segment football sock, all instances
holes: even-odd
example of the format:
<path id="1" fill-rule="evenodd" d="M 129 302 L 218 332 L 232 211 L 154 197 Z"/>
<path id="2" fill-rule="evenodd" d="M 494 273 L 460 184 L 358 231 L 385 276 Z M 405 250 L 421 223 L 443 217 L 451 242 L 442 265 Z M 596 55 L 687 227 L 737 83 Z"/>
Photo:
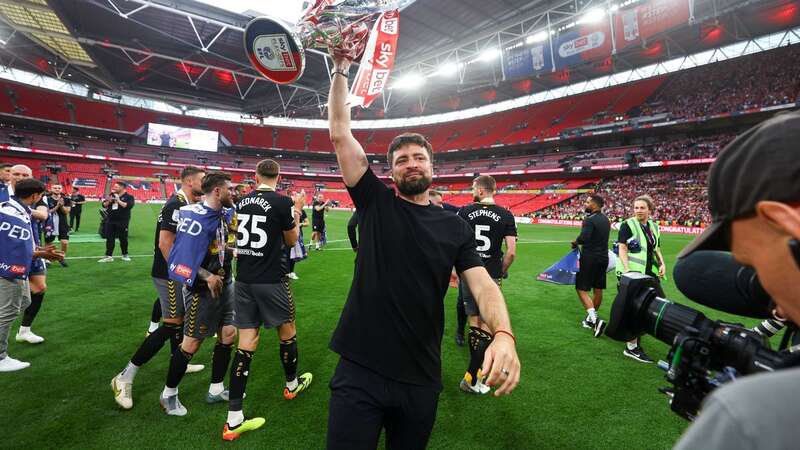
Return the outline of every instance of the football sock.
<path id="1" fill-rule="evenodd" d="M 211 383 L 209 387 L 208 393 L 211 395 L 218 395 L 224 392 L 224 385 L 223 381 L 218 383 Z"/>
<path id="2" fill-rule="evenodd" d="M 244 420 L 244 416 L 242 410 L 228 412 L 227 423 L 230 429 L 234 428 L 240 425 Z"/>
<path id="3" fill-rule="evenodd" d="M 173 396 L 178 394 L 178 389 L 177 387 L 173 388 L 170 388 L 165 386 L 164 390 L 162 392 L 162 397 L 168 397 Z"/>
<path id="4" fill-rule="evenodd" d="M 221 384 L 223 381 L 231 359 L 231 353 L 233 344 L 224 344 L 219 341 L 217 341 L 212 354 L 212 365 L 211 382 L 212 384 L 217 383 Z"/>
<path id="5" fill-rule="evenodd" d="M 142 343 L 136 351 L 130 361 L 133 364 L 140 367 L 147 363 L 154 356 L 158 353 L 165 343 L 170 338 L 172 331 L 165 325 L 158 328 L 144 339 Z"/>
<path id="6" fill-rule="evenodd" d="M 463 301 L 460 296 L 457 300 L 456 308 L 457 314 L 457 327 L 456 332 L 463 337 L 467 321 L 467 316 L 465 312 Z"/>
<path id="7" fill-rule="evenodd" d="M 29 329 L 26 331 L 30 331 L 29 328 L 41 308 L 45 292 L 35 293 L 31 293 L 31 303 L 26 309 L 23 314 L 23 317 L 20 325 Z"/>
<path id="8" fill-rule="evenodd" d="M 151 323 L 157 323 L 161 321 L 162 315 L 160 300 L 157 296 L 156 298 L 153 305 L 151 313 Z"/>
<path id="9" fill-rule="evenodd" d="M 229 393 L 229 411 L 236 412 L 241 412 L 242 408 L 244 394 L 249 374 L 249 368 L 255 352 L 237 349 L 231 366 L 229 382 L 230 386 Z"/>
<path id="10" fill-rule="evenodd" d="M 191 353 L 185 352 L 182 348 L 173 353 L 171 358 L 165 386 L 168 388 L 177 388 L 177 387 L 185 374 L 188 364 L 194 355 Z"/>
<path id="11" fill-rule="evenodd" d="M 171 353 L 173 354 L 179 349 L 183 339 L 183 324 L 177 324 L 165 323 L 161 326 L 169 330 L 169 337 L 171 349 Z"/>
<path id="12" fill-rule="evenodd" d="M 294 336 L 289 339 L 280 341 L 280 351 L 281 361 L 283 366 L 288 388 L 288 382 L 294 381 L 296 385 L 296 376 L 298 361 L 298 353 L 296 336 Z"/>
<path id="13" fill-rule="evenodd" d="M 594 308 L 589 308 L 587 311 L 587 316 L 590 322 L 594 322 L 597 320 L 597 316 L 596 309 Z"/>
<path id="14" fill-rule="evenodd" d="M 628 350 L 632 350 L 636 349 L 639 345 L 639 342 L 637 338 L 636 340 L 630 341 L 629 341 L 626 343 L 627 347 Z"/>
<path id="15" fill-rule="evenodd" d="M 490 344 L 492 340 L 492 335 L 479 327 L 473 327 L 471 326 L 469 330 L 470 360 L 468 368 L 468 372 L 471 376 L 471 380 L 469 380 L 474 387 L 478 380 L 478 370 L 482 367 L 484 356 L 486 349 Z"/>
<path id="16" fill-rule="evenodd" d="M 136 366 L 133 362 L 129 362 L 124 370 L 120 374 L 120 381 L 128 383 L 132 383 L 139 369 L 139 366 Z"/>

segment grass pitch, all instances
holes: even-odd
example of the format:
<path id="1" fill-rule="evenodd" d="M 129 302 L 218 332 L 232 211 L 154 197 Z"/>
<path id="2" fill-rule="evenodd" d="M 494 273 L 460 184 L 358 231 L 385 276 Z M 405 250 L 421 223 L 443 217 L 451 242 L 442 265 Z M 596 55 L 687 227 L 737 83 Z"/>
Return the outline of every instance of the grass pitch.
<path id="1" fill-rule="evenodd" d="M 96 263 L 104 253 L 104 244 L 92 238 L 98 226 L 97 204 L 86 204 L 81 232 L 73 237 L 68 268 L 52 265 L 48 277 L 48 294 L 32 329 L 47 340 L 36 346 L 13 342 L 18 323 L 12 328 L 10 354 L 33 365 L 17 373 L 0 374 L 0 423 L 4 428 L 0 448 L 215 448 L 223 446 L 221 435 L 227 409 L 225 404 L 209 406 L 203 401 L 210 377 L 210 354 L 214 342 L 206 342 L 192 362 L 207 364 L 203 372 L 186 376 L 180 386 L 181 400 L 190 412 L 182 418 L 164 416 L 157 402 L 164 383 L 169 359 L 168 345 L 138 374 L 134 388 L 134 409 L 124 412 L 115 404 L 108 382 L 126 363 L 143 339 L 155 294 L 150 277 L 155 221 L 160 205 L 137 204 L 129 231 L 131 262 Z M 453 344 L 456 290 L 450 289 L 445 300 L 447 317 L 442 348 L 444 389 L 441 395 L 437 418 L 429 449 L 605 448 L 671 448 L 688 424 L 670 411 L 665 397 L 657 392 L 665 375 L 653 364 L 641 364 L 622 356 L 623 344 L 605 338 L 595 339 L 579 323 L 584 314 L 573 289 L 535 281 L 535 276 L 566 253 L 579 229 L 521 224 L 518 256 L 503 287 L 517 338 L 523 370 L 520 384 L 511 396 L 503 398 L 467 396 L 457 389 L 468 362 L 468 350 Z M 299 371 L 313 371 L 314 382 L 309 390 L 291 402 L 282 398 L 283 374 L 279 360 L 277 336 L 272 331 L 264 333 L 252 364 L 244 413 L 267 417 L 266 426 L 225 447 L 295 449 L 324 449 L 327 422 L 328 384 L 339 357 L 327 348 L 351 283 L 354 256 L 346 239 L 347 212 L 330 212 L 328 219 L 330 245 L 296 266 L 300 279 L 292 283 L 298 310 Z M 664 235 L 664 250 L 670 273 L 676 254 L 690 237 Z M 642 344 L 652 358 L 665 358 L 668 346 L 646 336 Z M 615 291 L 611 275 L 600 317 L 607 318 Z M 669 298 L 694 306 L 668 281 L 664 286 Z M 711 311 L 710 317 L 737 320 Z"/>

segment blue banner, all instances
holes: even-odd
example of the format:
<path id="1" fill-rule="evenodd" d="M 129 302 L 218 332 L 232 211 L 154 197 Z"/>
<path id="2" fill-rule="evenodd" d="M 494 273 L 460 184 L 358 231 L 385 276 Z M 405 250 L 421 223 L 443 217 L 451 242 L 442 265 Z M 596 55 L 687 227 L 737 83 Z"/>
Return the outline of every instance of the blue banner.
<path id="1" fill-rule="evenodd" d="M 504 70 L 506 77 L 510 79 L 530 77 L 535 74 L 548 72 L 552 72 L 552 62 L 549 41 L 531 45 L 526 45 L 509 50 L 504 57 Z"/>
<path id="2" fill-rule="evenodd" d="M 537 280 L 547 282 L 564 285 L 574 285 L 577 273 L 579 269 L 579 251 L 574 249 L 557 262 L 538 275 Z"/>
<path id="3" fill-rule="evenodd" d="M 12 198 L 8 201 L 0 204 L 0 277 L 11 279 L 26 279 L 30 271 L 34 250 L 34 242 L 29 209 Z"/>
<path id="4" fill-rule="evenodd" d="M 217 232 L 221 225 L 222 211 L 216 211 L 205 205 L 194 204 L 180 208 L 175 242 L 169 254 L 168 261 L 169 278 L 173 280 L 189 286 L 193 286 L 199 268 L 204 260 L 210 244 L 214 241 Z"/>

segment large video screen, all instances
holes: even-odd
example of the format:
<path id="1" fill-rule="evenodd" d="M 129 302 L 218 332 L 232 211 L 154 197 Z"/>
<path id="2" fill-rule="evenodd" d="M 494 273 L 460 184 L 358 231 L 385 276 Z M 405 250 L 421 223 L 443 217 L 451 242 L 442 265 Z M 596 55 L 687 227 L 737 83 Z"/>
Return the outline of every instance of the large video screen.
<path id="1" fill-rule="evenodd" d="M 216 152 L 218 149 L 218 132 L 206 130 L 187 128 L 161 124 L 149 123 L 147 129 L 147 143 L 150 145 L 183 149 Z"/>

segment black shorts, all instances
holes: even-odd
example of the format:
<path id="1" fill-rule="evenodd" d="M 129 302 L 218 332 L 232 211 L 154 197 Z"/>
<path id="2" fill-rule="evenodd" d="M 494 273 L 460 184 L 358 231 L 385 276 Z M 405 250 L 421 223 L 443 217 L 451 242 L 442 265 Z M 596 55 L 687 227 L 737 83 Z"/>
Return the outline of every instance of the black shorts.
<path id="1" fill-rule="evenodd" d="M 467 316 L 480 316 L 480 312 L 474 297 L 466 284 L 462 279 L 459 279 L 459 291 L 464 307 L 464 311 Z M 498 278 L 499 279 L 494 279 L 495 283 L 500 287 L 502 283 L 502 279 Z"/>
<path id="2" fill-rule="evenodd" d="M 296 310 L 292 293 L 290 289 L 288 279 L 283 282 L 271 284 L 255 284 L 235 282 L 235 324 L 237 328 L 258 328 L 262 325 L 266 328 L 273 328 L 287 323 L 294 322 Z"/>
<path id="3" fill-rule="evenodd" d="M 68 219 L 62 220 L 61 221 L 59 216 L 59 220 L 55 221 L 57 228 L 52 235 L 45 237 L 45 242 L 50 243 L 56 240 L 55 239 L 69 241 L 69 228 Z"/>
<path id="4" fill-rule="evenodd" d="M 325 228 L 325 223 L 323 222 L 321 223 L 313 223 L 312 226 L 312 231 L 315 232 L 324 232 Z"/>
<path id="5" fill-rule="evenodd" d="M 403 383 L 387 378 L 342 357 L 330 382 L 331 395 L 328 418 L 327 450 L 352 449 L 373 449 L 377 448 L 382 428 L 386 430 L 386 449 L 425 449 L 435 421 L 440 391 L 436 388 Z"/>
<path id="6" fill-rule="evenodd" d="M 235 316 L 233 301 L 233 282 L 225 282 L 219 298 L 213 298 L 208 288 L 199 288 L 196 292 L 189 291 L 184 285 L 183 292 L 185 313 L 184 330 L 184 335 L 190 337 L 198 339 L 204 339 L 214 334 L 222 327 L 228 325 L 233 325 Z"/>
<path id="7" fill-rule="evenodd" d="M 581 256 L 579 263 L 580 267 L 576 276 L 576 280 L 575 284 L 576 290 L 587 291 L 594 289 L 606 289 L 606 272 L 609 261 L 607 256 L 601 257 Z"/>

